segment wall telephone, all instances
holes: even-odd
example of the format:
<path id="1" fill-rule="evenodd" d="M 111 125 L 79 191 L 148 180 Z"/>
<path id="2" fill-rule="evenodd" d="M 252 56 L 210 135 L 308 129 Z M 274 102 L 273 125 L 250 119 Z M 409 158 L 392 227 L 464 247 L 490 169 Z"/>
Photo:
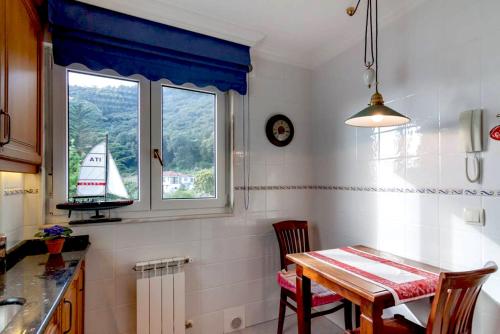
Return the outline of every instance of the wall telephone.
<path id="1" fill-rule="evenodd" d="M 472 183 L 479 182 L 481 170 L 480 161 L 476 153 L 483 151 L 482 132 L 483 132 L 482 123 L 482 110 L 478 109 L 479 110 L 471 110 L 460 113 L 460 132 L 466 156 L 465 161 L 465 171 L 467 180 Z M 470 160 L 472 160 L 472 171 L 469 170 Z M 472 158 L 468 157 L 470 152 L 472 154 Z"/>

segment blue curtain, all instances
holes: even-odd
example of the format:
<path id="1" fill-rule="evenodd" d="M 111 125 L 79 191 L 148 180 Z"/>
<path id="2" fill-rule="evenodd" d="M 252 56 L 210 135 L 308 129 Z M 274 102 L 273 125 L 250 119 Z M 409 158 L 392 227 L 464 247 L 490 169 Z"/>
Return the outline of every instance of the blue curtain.
<path id="1" fill-rule="evenodd" d="M 52 35 L 54 62 L 62 66 L 67 66 L 73 63 L 80 63 L 93 70 L 112 69 L 124 76 L 140 74 L 153 81 L 165 78 L 176 84 L 191 83 L 199 87 L 212 85 L 223 91 L 234 90 L 244 95 L 247 90 L 246 76 L 251 64 L 249 47 L 235 43 L 123 14 L 71 0 L 48 0 L 48 16 Z"/>

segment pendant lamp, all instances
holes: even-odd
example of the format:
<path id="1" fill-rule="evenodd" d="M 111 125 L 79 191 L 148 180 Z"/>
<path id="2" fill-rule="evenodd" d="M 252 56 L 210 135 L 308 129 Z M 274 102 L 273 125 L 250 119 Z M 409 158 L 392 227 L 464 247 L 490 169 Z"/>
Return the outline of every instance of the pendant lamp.
<path id="1" fill-rule="evenodd" d="M 398 126 L 408 123 L 411 119 L 384 105 L 384 101 L 382 96 L 378 89 L 379 84 L 378 75 L 379 64 L 378 59 L 378 0 L 374 0 L 375 4 L 375 25 L 373 22 L 373 11 L 372 0 L 367 0 L 366 22 L 365 29 L 364 50 L 365 48 L 364 60 L 366 69 L 363 76 L 366 83 L 369 89 L 375 81 L 375 92 L 372 96 L 368 107 L 357 113 L 344 122 L 348 125 L 358 127 L 371 127 L 375 128 L 380 127 Z M 352 16 L 356 13 L 361 1 L 362 0 L 358 0 L 357 6 L 347 8 L 347 15 Z"/>

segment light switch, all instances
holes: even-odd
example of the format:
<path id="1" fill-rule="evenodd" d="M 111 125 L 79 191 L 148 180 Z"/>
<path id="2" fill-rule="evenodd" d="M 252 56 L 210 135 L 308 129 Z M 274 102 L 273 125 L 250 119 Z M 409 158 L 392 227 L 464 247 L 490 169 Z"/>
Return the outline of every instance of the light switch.
<path id="1" fill-rule="evenodd" d="M 485 214 L 484 213 L 484 209 L 468 208 L 464 208 L 463 214 L 463 218 L 466 223 L 477 225 L 484 225 L 484 218 Z"/>

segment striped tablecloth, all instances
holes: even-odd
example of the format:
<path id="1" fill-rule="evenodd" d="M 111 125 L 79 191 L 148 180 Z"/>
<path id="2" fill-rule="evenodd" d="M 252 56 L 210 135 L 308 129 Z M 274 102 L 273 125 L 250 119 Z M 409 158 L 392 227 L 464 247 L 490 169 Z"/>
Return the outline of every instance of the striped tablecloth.
<path id="1" fill-rule="evenodd" d="M 309 256 L 336 268 L 348 272 L 372 283 L 380 286 L 391 292 L 394 298 L 396 305 L 434 295 L 438 283 L 439 275 L 425 270 L 408 265 L 400 263 L 350 247 L 311 252 L 305 253 Z"/>

